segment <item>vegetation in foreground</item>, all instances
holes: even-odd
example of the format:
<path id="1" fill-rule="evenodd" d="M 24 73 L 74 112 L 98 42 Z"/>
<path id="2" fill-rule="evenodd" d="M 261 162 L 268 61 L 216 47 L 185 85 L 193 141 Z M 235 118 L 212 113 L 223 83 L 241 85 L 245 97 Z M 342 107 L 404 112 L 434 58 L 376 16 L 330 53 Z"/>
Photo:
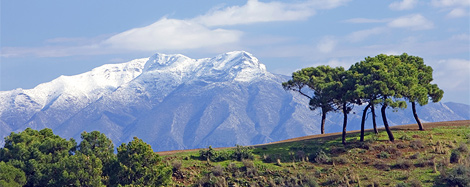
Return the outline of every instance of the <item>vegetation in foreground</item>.
<path id="1" fill-rule="evenodd" d="M 336 138 L 316 139 L 294 142 L 260 146 L 252 148 L 238 146 L 232 149 L 215 150 L 211 148 L 201 150 L 198 152 L 182 153 L 164 157 L 165 162 L 173 169 L 171 186 L 178 186 L 470 186 L 470 125 L 458 127 L 451 126 L 439 127 L 425 131 L 411 130 L 393 130 L 397 137 L 396 142 L 390 142 L 385 131 L 376 134 L 372 132 L 365 135 L 366 141 L 361 142 L 359 133 L 347 135 L 348 144 L 344 145 L 340 137 Z"/>
<path id="2" fill-rule="evenodd" d="M 410 130 L 393 130 L 398 138 L 395 142 L 390 142 L 385 131 L 378 133 L 366 133 L 366 141 L 361 142 L 359 133 L 347 135 L 348 144 L 342 144 L 341 138 L 326 138 L 251 147 L 238 146 L 231 148 L 216 150 L 211 148 L 165 156 L 160 156 L 154 153 L 149 145 L 137 138 L 127 144 L 119 145 L 116 155 L 110 139 L 96 131 L 82 134 L 82 141 L 78 145 L 73 139 L 67 140 L 53 134 L 49 128 L 39 131 L 28 129 L 19 133 L 13 133 L 6 138 L 6 146 L 0 150 L 0 186 L 470 186 L 470 124 L 463 126 L 451 126 L 437 127 L 426 131 Z"/>

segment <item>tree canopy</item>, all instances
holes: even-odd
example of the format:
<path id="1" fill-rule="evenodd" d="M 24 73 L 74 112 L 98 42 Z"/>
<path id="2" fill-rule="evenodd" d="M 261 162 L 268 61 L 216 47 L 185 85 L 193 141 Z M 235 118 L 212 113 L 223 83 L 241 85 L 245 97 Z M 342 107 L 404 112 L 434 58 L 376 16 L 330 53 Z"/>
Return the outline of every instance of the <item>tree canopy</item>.
<path id="1" fill-rule="evenodd" d="M 82 140 L 78 146 L 74 139 L 66 140 L 54 134 L 51 129 L 44 129 L 39 131 L 29 128 L 19 133 L 13 132 L 5 138 L 5 146 L 0 149 L 0 186 L 120 186 L 124 186 L 128 185 L 135 186 L 161 186 L 166 184 L 170 177 L 169 169 L 161 163 L 161 160 L 157 154 L 153 152 L 152 148 L 141 140 L 136 138 L 128 144 L 121 145 L 118 149 L 118 155 L 114 154 L 114 146 L 110 140 L 104 134 L 94 131 L 90 133 L 84 132 L 81 135 Z"/>
<path id="2" fill-rule="evenodd" d="M 367 110 L 371 109 L 373 114 L 374 128 L 377 134 L 375 118 L 375 105 L 381 105 L 381 110 L 382 120 L 390 140 L 394 141 L 393 135 L 389 127 L 385 112 L 387 108 L 407 108 L 405 100 L 407 100 L 412 104 L 413 114 L 421 130 L 423 129 L 416 112 L 415 103 L 422 105 L 427 104 L 430 98 L 433 102 L 439 101 L 443 95 L 443 91 L 435 84 L 431 84 L 432 78 L 432 68 L 425 65 L 422 58 L 403 53 L 402 55 L 387 55 L 381 54 L 374 57 L 367 57 L 362 61 L 356 63 L 347 70 L 341 67 L 332 68 L 328 66 L 321 66 L 304 68 L 291 74 L 293 78 L 282 84 L 286 90 L 293 90 L 310 99 L 309 104 L 311 109 L 322 108 L 322 116 L 321 133 L 324 133 L 324 119 L 327 112 L 340 110 L 344 113 L 343 128 L 343 144 L 346 130 L 347 119 L 347 115 L 351 109 L 351 104 L 361 105 L 367 104 L 363 111 L 361 125 L 361 141 L 363 141 L 364 133 L 364 123 Z M 310 90 L 306 92 L 301 89 L 308 87 Z"/>
<path id="3" fill-rule="evenodd" d="M 302 69 L 292 74 L 292 79 L 286 82 L 282 83 L 284 89 L 288 90 L 292 90 L 298 92 L 309 99 L 309 108 L 314 111 L 316 108 L 320 108 L 322 113 L 321 126 L 321 134 L 324 134 L 325 130 L 325 124 L 326 114 L 329 112 L 339 110 L 335 102 L 335 89 L 338 88 L 338 84 L 341 84 L 339 80 L 342 75 L 344 68 L 340 67 L 336 68 L 332 68 L 329 66 L 319 66 L 317 67 L 310 67 Z M 306 87 L 311 90 L 306 92 L 302 90 L 302 89 Z M 308 93 L 313 92 L 312 95 Z"/>

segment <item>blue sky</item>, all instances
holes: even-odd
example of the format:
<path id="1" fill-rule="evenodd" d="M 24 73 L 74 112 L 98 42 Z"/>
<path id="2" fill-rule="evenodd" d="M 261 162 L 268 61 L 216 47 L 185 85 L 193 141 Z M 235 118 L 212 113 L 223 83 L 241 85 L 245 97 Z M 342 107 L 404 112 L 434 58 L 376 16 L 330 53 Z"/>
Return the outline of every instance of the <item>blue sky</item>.
<path id="1" fill-rule="evenodd" d="M 443 101 L 451 101 L 470 104 L 470 1 L 466 0 L 329 0 L 297 0 L 291 1 L 239 0 L 223 1 L 219 0 L 203 1 L 118 1 L 104 0 L 100 1 L 56 0 L 30 1 L 1 1 L 0 90 L 4 91 L 19 88 L 29 89 L 62 75 L 72 75 L 82 73 L 104 64 L 125 62 L 137 58 L 149 57 L 155 53 L 180 53 L 193 58 L 211 57 L 217 54 L 235 50 L 243 50 L 251 53 L 267 66 L 268 71 L 275 73 L 289 75 L 294 71 L 305 67 L 321 65 L 342 66 L 346 68 L 368 56 L 374 56 L 380 54 L 400 54 L 404 52 L 424 58 L 426 64 L 434 68 L 434 80 L 445 92 Z"/>

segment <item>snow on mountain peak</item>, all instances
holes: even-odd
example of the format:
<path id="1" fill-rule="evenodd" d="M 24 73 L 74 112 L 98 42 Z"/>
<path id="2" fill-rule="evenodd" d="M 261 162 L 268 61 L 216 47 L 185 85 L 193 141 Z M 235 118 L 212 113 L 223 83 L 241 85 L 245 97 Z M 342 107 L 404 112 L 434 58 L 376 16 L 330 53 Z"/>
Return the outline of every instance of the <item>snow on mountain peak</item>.
<path id="1" fill-rule="evenodd" d="M 118 64 L 106 64 L 84 73 L 71 76 L 61 76 L 49 82 L 41 84 L 32 89 L 0 92 L 0 98 L 16 97 L 22 94 L 26 96 L 32 103 L 37 103 L 37 111 L 55 104 L 60 105 L 71 100 L 77 100 L 84 101 L 83 105 L 96 100 L 105 94 L 112 92 L 118 88 L 136 80 L 140 85 L 149 83 L 153 85 L 154 89 L 162 91 L 166 89 L 170 92 L 172 87 L 193 81 L 216 82 L 234 81 L 243 82 L 248 82 L 263 77 L 271 77 L 273 75 L 266 71 L 265 65 L 259 63 L 258 59 L 248 52 L 242 51 L 234 51 L 218 55 L 212 58 L 192 59 L 180 54 L 176 54 L 170 55 L 158 53 L 151 57 L 133 60 L 129 62 Z"/>
<path id="2" fill-rule="evenodd" d="M 150 74 L 153 78 L 163 76 L 159 74 L 165 74 L 166 77 L 171 76 L 177 82 L 181 83 L 190 80 L 202 78 L 203 79 L 207 79 L 223 81 L 230 80 L 241 81 L 245 82 L 250 81 L 257 77 L 267 74 L 266 68 L 264 64 L 259 63 L 258 59 L 248 52 L 242 51 L 234 51 L 218 55 L 212 58 L 192 59 L 183 55 L 178 54 L 174 55 L 169 55 L 158 53 L 152 56 L 145 65 L 144 74 Z"/>

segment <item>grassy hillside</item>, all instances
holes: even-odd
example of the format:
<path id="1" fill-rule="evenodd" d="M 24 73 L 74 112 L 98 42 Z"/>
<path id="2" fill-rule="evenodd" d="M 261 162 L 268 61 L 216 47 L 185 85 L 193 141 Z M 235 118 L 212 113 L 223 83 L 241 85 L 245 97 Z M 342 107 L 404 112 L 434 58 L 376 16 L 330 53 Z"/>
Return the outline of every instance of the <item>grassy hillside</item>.
<path id="1" fill-rule="evenodd" d="M 359 133 L 355 132 L 349 133 L 346 145 L 341 144 L 341 138 L 335 134 L 305 137 L 250 148 L 242 147 L 219 149 L 208 149 L 177 152 L 162 152 L 166 164 L 173 168 L 171 186 L 190 186 L 194 185 L 209 186 L 448 186 L 452 184 L 470 184 L 470 121 L 453 122 L 425 124 L 426 131 L 417 131 L 414 126 L 398 126 L 392 130 L 397 139 L 394 143 L 389 141 L 386 133 L 383 129 L 378 135 L 371 132 L 366 133 L 365 142 L 359 142 Z"/>

